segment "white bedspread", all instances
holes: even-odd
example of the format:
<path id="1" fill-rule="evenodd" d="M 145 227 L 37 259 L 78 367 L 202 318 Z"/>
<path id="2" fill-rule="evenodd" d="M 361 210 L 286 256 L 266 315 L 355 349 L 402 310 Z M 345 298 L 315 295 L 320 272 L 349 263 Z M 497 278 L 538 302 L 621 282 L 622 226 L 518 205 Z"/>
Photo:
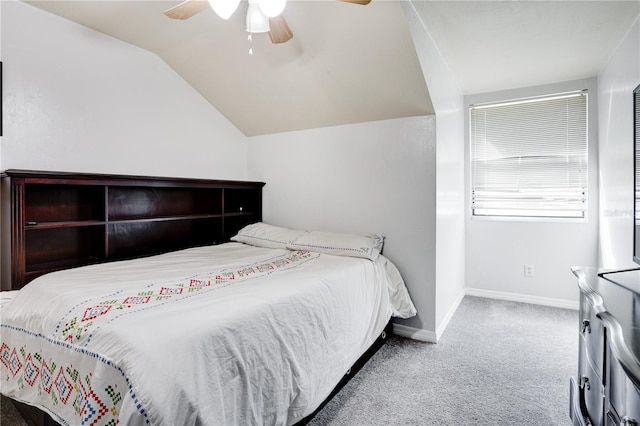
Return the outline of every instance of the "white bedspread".
<path id="1" fill-rule="evenodd" d="M 279 425 L 292 424 L 313 412 L 362 353 L 376 339 L 391 315 L 406 317 L 416 314 L 397 269 L 382 255 L 375 261 L 308 252 L 260 248 L 236 243 L 197 248 L 131 261 L 108 263 L 52 273 L 34 280 L 2 307 L 0 357 L 1 393 L 42 409 L 64 424 L 242 425 L 259 424 Z"/>

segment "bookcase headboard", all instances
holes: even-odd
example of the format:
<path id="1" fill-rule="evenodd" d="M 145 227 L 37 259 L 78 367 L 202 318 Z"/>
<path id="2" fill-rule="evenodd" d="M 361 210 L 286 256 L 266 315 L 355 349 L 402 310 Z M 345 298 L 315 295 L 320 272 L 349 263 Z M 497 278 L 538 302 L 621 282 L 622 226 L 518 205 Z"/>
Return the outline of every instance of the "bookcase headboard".
<path id="1" fill-rule="evenodd" d="M 13 170 L 7 170 L 2 175 L 2 225 L 3 289 L 19 289 L 36 277 L 49 272 L 96 263 L 141 257 L 185 248 L 226 242 L 244 226 L 262 220 L 262 182 L 94 174 Z"/>

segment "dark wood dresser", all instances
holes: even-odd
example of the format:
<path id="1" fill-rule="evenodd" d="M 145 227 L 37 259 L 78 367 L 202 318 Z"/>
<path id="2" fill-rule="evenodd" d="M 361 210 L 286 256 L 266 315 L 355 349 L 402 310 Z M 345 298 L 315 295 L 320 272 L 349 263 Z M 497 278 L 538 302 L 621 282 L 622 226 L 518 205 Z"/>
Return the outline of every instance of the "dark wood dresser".
<path id="1" fill-rule="evenodd" d="M 38 276 L 49 272 L 96 263 L 146 256 L 185 248 L 226 242 L 244 226 L 262 220 L 262 182 L 73 173 L 13 170 L 7 170 L 2 175 L 2 227 L 3 279 L 4 289 L 19 289 Z"/>
<path id="2" fill-rule="evenodd" d="M 594 268 L 582 268 L 576 267 L 571 269 L 577 278 L 580 291 L 578 376 L 570 379 L 570 416 L 574 425 L 617 426 L 640 426 L 640 271 L 607 271 Z"/>

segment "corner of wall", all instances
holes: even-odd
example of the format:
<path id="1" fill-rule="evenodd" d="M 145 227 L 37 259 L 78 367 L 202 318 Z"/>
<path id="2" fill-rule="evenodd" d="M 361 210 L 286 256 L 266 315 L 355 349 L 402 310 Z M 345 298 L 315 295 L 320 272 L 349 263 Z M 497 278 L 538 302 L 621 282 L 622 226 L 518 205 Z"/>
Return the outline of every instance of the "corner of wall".
<path id="1" fill-rule="evenodd" d="M 436 337 L 443 332 L 464 293 L 465 277 L 465 243 L 464 190 L 465 186 L 464 147 L 464 116 L 462 92 L 453 74 L 412 2 L 401 2 L 407 23 L 434 108 L 436 117 L 436 258 L 434 310 L 435 333 Z"/>

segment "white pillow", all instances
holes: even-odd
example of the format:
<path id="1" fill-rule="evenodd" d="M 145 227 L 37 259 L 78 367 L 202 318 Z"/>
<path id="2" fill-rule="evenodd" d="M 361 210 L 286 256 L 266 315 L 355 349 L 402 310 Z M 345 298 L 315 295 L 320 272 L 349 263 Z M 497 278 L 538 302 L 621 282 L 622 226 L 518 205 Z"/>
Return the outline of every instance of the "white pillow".
<path id="1" fill-rule="evenodd" d="M 368 236 L 362 236 L 339 233 L 334 233 L 315 231 L 310 231 L 302 235 L 286 247 L 292 250 L 307 250 L 341 256 L 347 256 L 365 258 L 372 260 L 376 259 L 382 250 L 384 239 L 382 235 L 376 234 Z"/>
<path id="2" fill-rule="evenodd" d="M 301 236 L 305 232 L 300 230 L 292 230 L 287 228 L 279 227 L 260 222 L 248 225 L 241 229 L 231 240 L 260 247 L 285 249 L 289 243 Z"/>

